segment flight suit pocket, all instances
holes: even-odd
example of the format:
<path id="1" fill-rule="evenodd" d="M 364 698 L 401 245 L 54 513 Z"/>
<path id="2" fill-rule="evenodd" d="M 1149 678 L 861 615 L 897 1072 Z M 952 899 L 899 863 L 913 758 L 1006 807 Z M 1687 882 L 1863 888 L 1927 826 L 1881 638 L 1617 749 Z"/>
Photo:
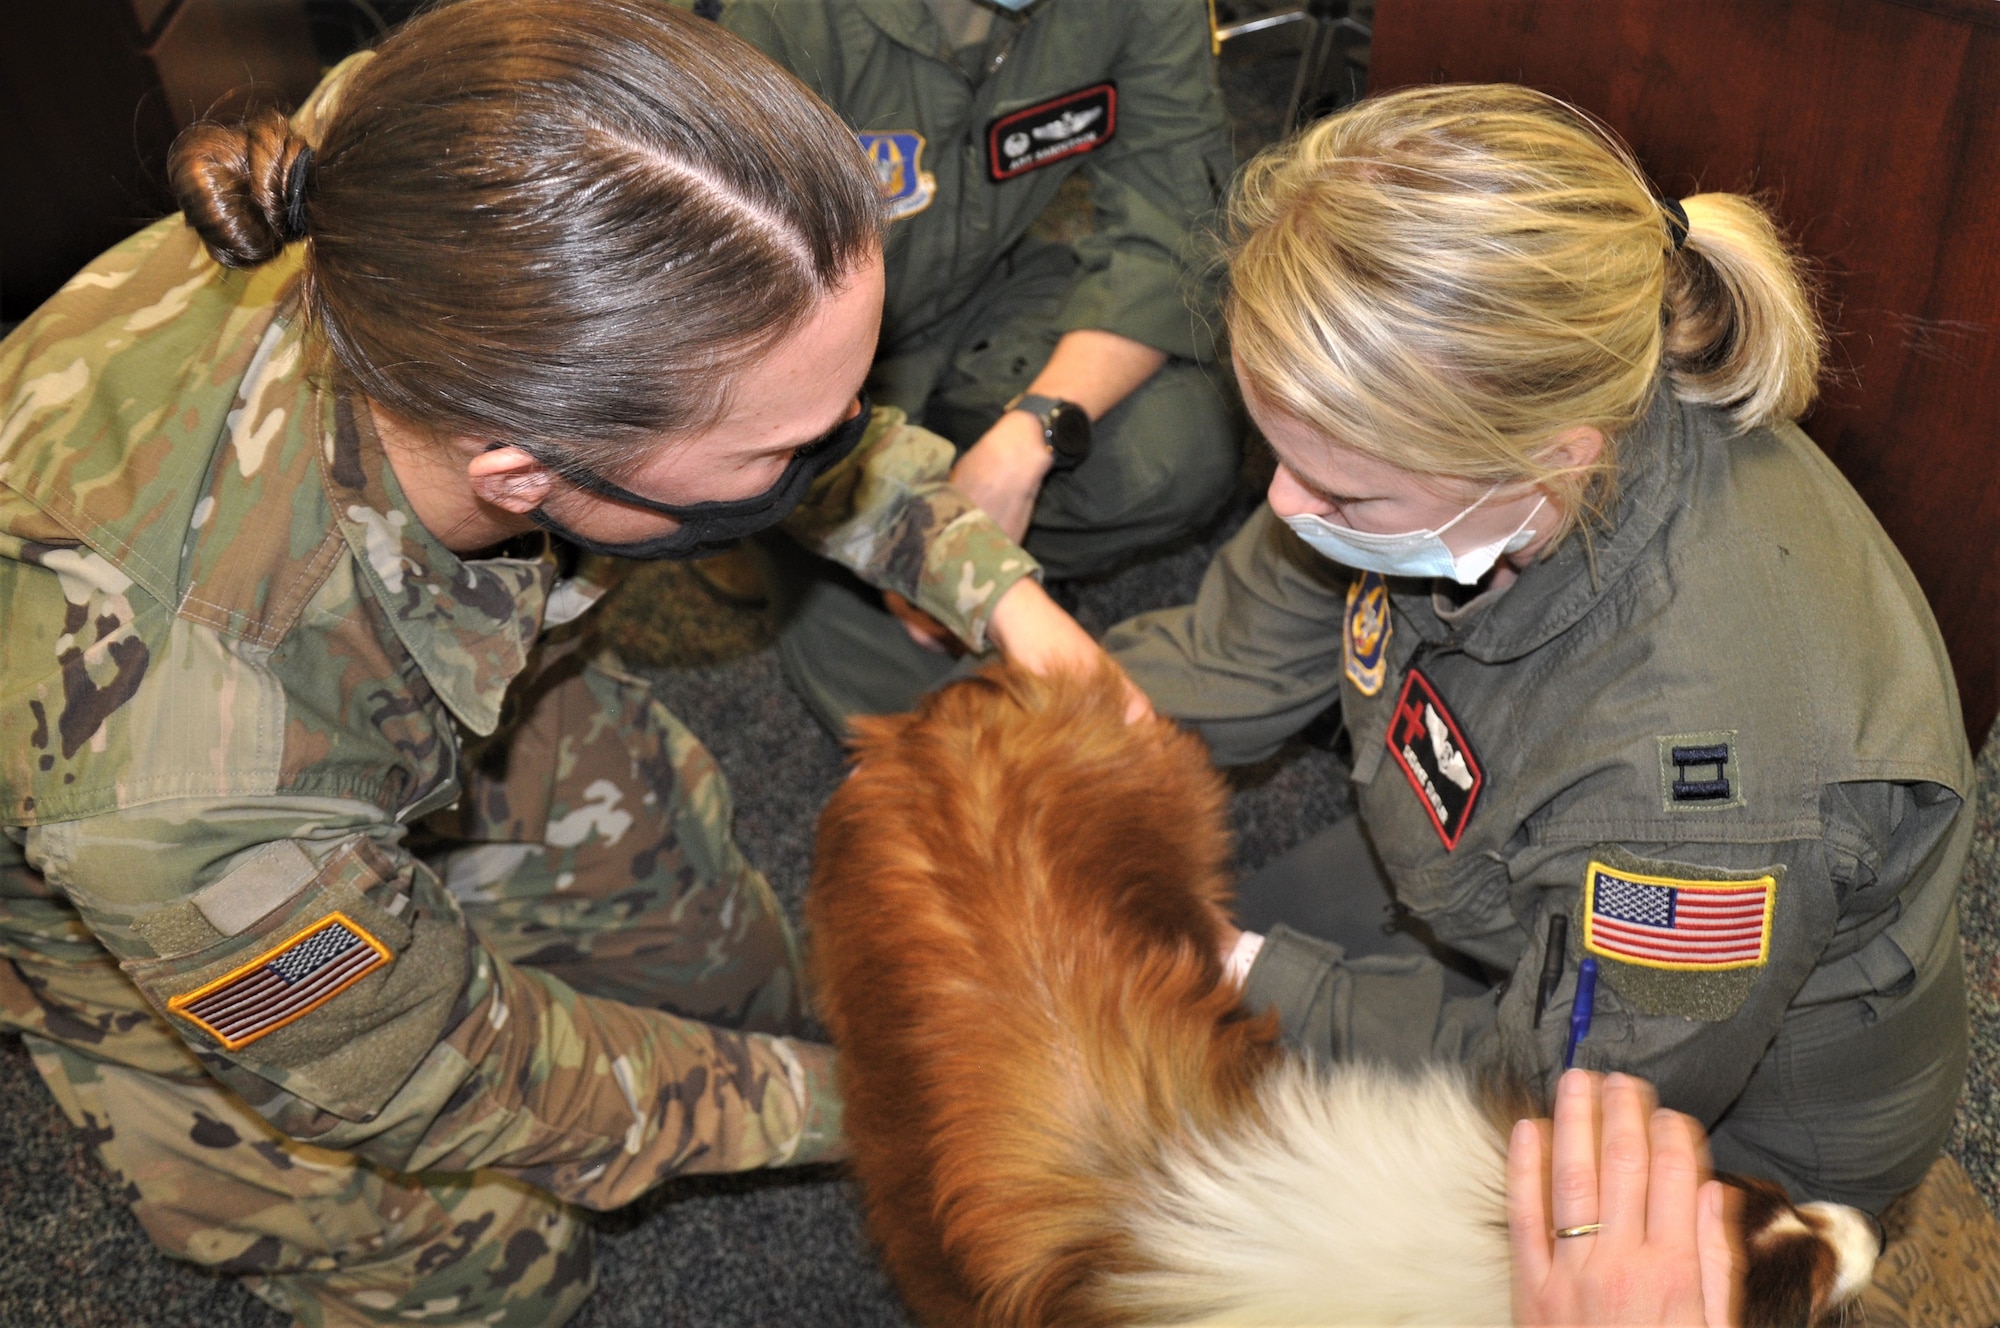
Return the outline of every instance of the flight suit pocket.
<path id="1" fill-rule="evenodd" d="M 239 932 L 196 950 L 162 959 L 128 959 L 120 966 L 183 1038 L 207 1059 L 231 1062 L 317 1107 L 349 1120 L 365 1120 L 381 1108 L 441 1036 L 464 980 L 467 947 L 462 922 L 448 904 L 429 908 L 399 887 L 408 870 L 364 835 L 343 844 L 291 895 Z M 258 870 L 255 859 L 239 871 Z"/>

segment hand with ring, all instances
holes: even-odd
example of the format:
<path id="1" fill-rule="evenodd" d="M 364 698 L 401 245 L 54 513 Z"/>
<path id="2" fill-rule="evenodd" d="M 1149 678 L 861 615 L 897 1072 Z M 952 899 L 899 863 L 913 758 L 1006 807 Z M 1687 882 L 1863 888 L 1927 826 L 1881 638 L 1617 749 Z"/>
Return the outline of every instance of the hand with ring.
<path id="1" fill-rule="evenodd" d="M 1727 1187 L 1708 1178 L 1704 1135 L 1696 1121 L 1658 1107 L 1651 1086 L 1636 1078 L 1572 1070 L 1558 1084 L 1553 1126 L 1547 1121 L 1521 1121 L 1514 1128 L 1508 1156 L 1508 1207 L 1513 1259 L 1514 1322 L 1518 1326 L 1580 1328 L 1584 1325 L 1694 1325 L 1721 1328 L 1737 1323 L 1741 1261 L 1734 1249 L 1725 1212 Z"/>

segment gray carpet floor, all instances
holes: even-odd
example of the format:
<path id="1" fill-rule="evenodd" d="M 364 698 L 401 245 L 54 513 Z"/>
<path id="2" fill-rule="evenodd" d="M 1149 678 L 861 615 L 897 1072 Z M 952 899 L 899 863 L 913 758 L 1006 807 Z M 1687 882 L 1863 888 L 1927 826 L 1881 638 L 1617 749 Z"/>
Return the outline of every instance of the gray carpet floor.
<path id="1" fill-rule="evenodd" d="M 774 1325 L 900 1326 L 908 1321 L 867 1247 L 853 1189 L 831 1168 L 674 1183 L 601 1223 L 600 1288 L 576 1321 L 580 1328 L 747 1328 Z M 166 1259 L 153 1250 L 86 1144 L 61 1116 L 15 1038 L 0 1038 L 0 1328 L 274 1328 L 286 1321 L 233 1282 Z M 735 790 L 738 837 L 750 859 L 766 871 L 795 921 L 806 882 L 814 819 L 841 774 L 841 755 L 780 678 L 763 615 L 722 607 L 700 591 L 684 568 L 655 567 L 627 589 L 610 629 L 627 660 L 653 676 L 667 704 L 708 742 Z M 2000 1195 L 2000 739 L 1988 737 L 1980 764 L 1978 844 L 1966 888 L 1964 926 L 1971 979 L 1974 1037 L 1971 1078 L 1950 1145 L 1991 1206 Z M 1255 867 L 1327 821 L 1344 803 L 1345 787 L 1329 755 L 1297 745 L 1259 767 L 1234 772 L 1233 816 L 1240 866 Z M 1081 621 L 1097 632 L 1133 612 L 1189 599 L 1211 551 L 1248 511 L 1263 484 L 1253 459 L 1237 501 L 1202 538 L 1118 573 L 1065 591 Z M 1249 52 L 1224 63 L 1225 88 L 1243 151 L 1274 137 L 1292 66 L 1281 54 Z"/>

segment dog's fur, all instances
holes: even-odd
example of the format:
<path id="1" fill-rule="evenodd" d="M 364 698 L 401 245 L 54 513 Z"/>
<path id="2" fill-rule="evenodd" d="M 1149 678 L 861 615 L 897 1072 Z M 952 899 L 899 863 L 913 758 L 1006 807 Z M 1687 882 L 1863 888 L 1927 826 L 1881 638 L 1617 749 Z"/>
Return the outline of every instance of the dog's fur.
<path id="1" fill-rule="evenodd" d="M 1044 681 L 1015 670 L 993 670 L 927 698 L 918 714 L 857 722 L 856 768 L 824 813 L 808 912 L 822 1013 L 839 1048 L 848 1134 L 873 1233 L 910 1306 L 927 1324 L 1328 1323 L 1506 1323 L 1510 1312 L 1504 1216 L 1505 1129 L 1517 1113 L 1445 1067 L 1414 1077 L 1357 1065 L 1316 1072 L 1278 1054 L 1273 1019 L 1248 1016 L 1218 961 L 1227 900 L 1225 794 L 1198 740 L 1161 721 L 1127 726 L 1117 679 Z M 1764 1303 L 1825 1309 L 1843 1274 L 1817 1235 L 1803 1253 L 1792 1243 Z M 1824 1219 L 1779 1201 L 1765 1223 L 1805 1231 Z"/>

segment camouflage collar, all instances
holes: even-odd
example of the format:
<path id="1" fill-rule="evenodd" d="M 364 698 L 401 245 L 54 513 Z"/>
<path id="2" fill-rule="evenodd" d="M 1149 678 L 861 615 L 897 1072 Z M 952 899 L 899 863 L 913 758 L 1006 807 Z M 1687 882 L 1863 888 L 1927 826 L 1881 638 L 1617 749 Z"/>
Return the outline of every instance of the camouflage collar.
<path id="1" fill-rule="evenodd" d="M 392 628 L 438 696 L 468 729 L 483 736 L 497 728 L 506 689 L 523 668 L 540 626 L 555 570 L 553 557 L 464 560 L 440 543 L 417 517 L 403 495 L 364 405 L 350 395 L 326 392 L 320 422 L 322 471 L 335 519 Z"/>

